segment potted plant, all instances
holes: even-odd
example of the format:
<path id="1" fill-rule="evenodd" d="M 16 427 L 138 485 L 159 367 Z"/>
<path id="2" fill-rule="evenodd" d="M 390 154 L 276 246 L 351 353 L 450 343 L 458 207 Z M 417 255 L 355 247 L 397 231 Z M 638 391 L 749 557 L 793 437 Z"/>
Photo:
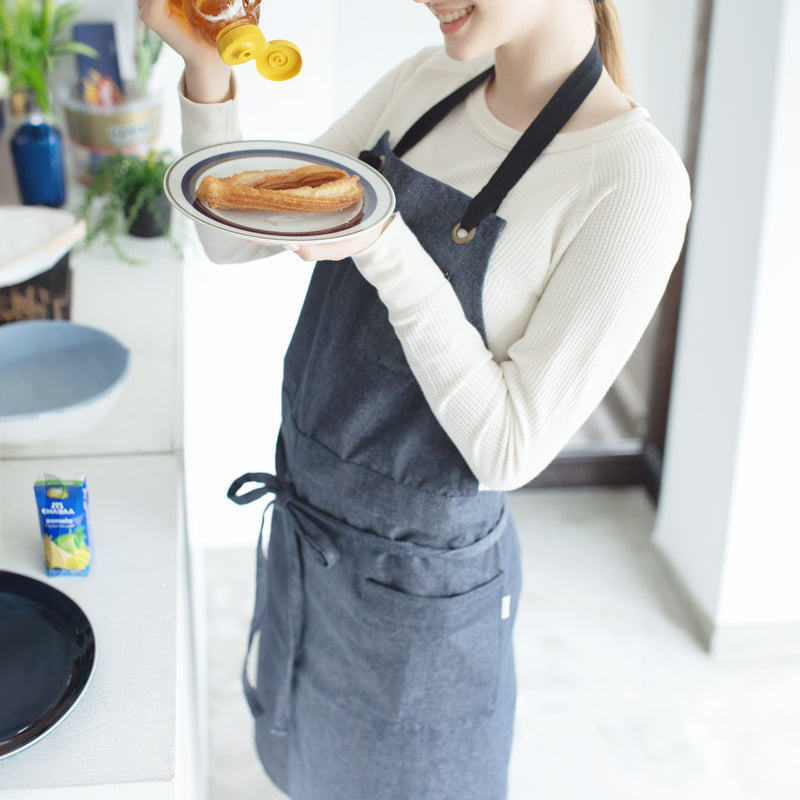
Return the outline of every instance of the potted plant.
<path id="1" fill-rule="evenodd" d="M 81 54 L 95 59 L 98 53 L 90 46 L 64 38 L 62 34 L 70 22 L 77 16 L 82 7 L 75 2 L 57 3 L 53 0 L 5 0 L 0 6 L 0 70 L 9 76 L 11 93 L 22 92 L 32 94 L 36 108 L 48 119 L 53 117 L 50 79 L 57 60 L 65 54 Z"/>
<path id="2" fill-rule="evenodd" d="M 119 257 L 128 262 L 134 261 L 120 247 L 118 236 L 121 228 L 130 235 L 144 237 L 168 236 L 171 217 L 171 207 L 163 189 L 164 176 L 173 160 L 167 152 L 153 150 L 143 156 L 116 152 L 103 159 L 86 191 L 80 211 L 87 224 L 86 244 L 90 244 L 100 236 L 110 243 Z"/>
<path id="3" fill-rule="evenodd" d="M 71 2 L 57 3 L 53 0 L 6 0 L 0 3 L 0 71 L 8 76 L 11 95 L 23 98 L 23 102 L 17 104 L 21 110 L 39 112 L 16 130 L 11 141 L 12 153 L 21 196 L 25 204 L 63 205 L 65 198 L 63 154 L 63 142 L 59 129 L 54 125 L 50 80 L 56 61 L 65 54 L 82 54 L 95 58 L 98 52 L 87 45 L 65 39 L 61 35 L 68 24 L 80 11 L 79 5 Z"/>

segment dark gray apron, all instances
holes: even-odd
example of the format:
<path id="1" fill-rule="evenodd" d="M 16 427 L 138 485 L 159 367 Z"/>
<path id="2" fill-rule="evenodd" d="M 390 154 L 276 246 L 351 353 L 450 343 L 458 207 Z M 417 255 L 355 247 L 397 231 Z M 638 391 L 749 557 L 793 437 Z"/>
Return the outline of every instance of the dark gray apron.
<path id="1" fill-rule="evenodd" d="M 477 480 L 428 407 L 376 292 L 350 260 L 317 264 L 284 364 L 282 423 L 276 454 L 276 475 L 248 472 L 231 485 L 228 496 L 239 504 L 273 494 L 268 557 L 264 558 L 259 537 L 256 598 L 250 641 L 259 633 L 256 687 L 244 675 L 245 692 L 256 722 L 256 745 L 268 775 L 294 800 L 501 800 L 505 797 L 515 701 L 512 631 L 521 583 L 518 539 L 502 493 L 478 491 Z M 468 319 L 484 337 L 482 290 L 489 257 L 505 223 L 494 212 L 505 195 L 577 107 L 597 80 L 601 66 L 596 45 L 541 116 L 533 138 L 527 130 L 484 191 L 473 199 L 405 165 L 400 157 L 490 73 L 481 74 L 426 113 L 392 150 L 388 133 L 362 158 L 380 167 L 394 189 L 401 216 L 453 286 Z"/>

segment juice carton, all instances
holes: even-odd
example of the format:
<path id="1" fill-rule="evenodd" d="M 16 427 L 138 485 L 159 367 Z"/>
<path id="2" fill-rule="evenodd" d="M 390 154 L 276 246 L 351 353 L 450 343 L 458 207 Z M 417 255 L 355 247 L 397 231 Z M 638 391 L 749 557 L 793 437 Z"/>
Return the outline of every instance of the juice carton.
<path id="1" fill-rule="evenodd" d="M 37 502 L 47 572 L 47 576 L 68 575 L 88 575 L 91 558 L 91 531 L 87 483 L 84 475 L 65 477 L 61 478 L 50 474 L 39 474 L 34 485 L 34 491 Z"/>

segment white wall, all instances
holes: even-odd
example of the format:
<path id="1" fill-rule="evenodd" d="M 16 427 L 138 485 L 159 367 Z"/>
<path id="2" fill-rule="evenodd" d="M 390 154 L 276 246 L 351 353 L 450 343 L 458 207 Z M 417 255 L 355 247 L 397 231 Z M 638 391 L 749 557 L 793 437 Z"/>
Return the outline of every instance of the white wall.
<path id="1" fill-rule="evenodd" d="M 650 112 L 656 124 L 682 155 L 686 156 L 688 144 L 689 107 L 696 29 L 698 18 L 698 0 L 673 0 L 669 3 L 659 2 L 650 2 L 643 4 L 646 9 L 644 44 L 645 52 L 642 65 L 643 77 L 641 100 Z"/>
<path id="2" fill-rule="evenodd" d="M 800 295 L 796 232 L 800 209 L 797 192 L 799 121 L 796 98 L 800 64 L 794 43 L 800 33 L 800 6 L 796 0 L 770 0 L 759 5 L 758 26 L 753 26 L 752 5 L 741 0 L 715 5 L 708 81 L 691 238 L 688 254 L 662 496 L 655 539 L 697 606 L 709 648 L 722 652 L 756 644 L 782 649 L 800 641 L 800 582 L 797 578 L 800 550 L 795 505 L 798 469 L 800 386 L 796 366 L 800 343 L 800 327 L 793 301 Z"/>
<path id="3" fill-rule="evenodd" d="M 620 17 L 628 62 L 631 95 L 649 111 L 656 125 L 683 156 L 687 156 L 689 109 L 698 0 L 674 0 L 668 3 L 637 0 L 617 0 L 616 4 Z M 646 424 L 654 349 L 659 333 L 659 316 L 658 312 L 613 387 L 634 417 L 639 419 L 643 428 Z"/>
<path id="4" fill-rule="evenodd" d="M 797 101 L 800 78 L 800 54 L 795 39 L 800 31 L 800 2 L 784 3 L 779 29 L 777 82 L 768 150 L 769 158 L 747 373 L 735 476 L 727 562 L 718 613 L 719 625 L 750 624 L 766 621 L 800 622 L 800 535 L 795 503 L 800 476 L 797 454 L 800 449 L 800 371 L 796 368 L 800 357 L 800 331 L 796 303 L 800 293 L 800 255 L 797 244 L 797 225 L 800 218 L 800 155 L 797 145 L 800 135 L 800 106 Z"/>

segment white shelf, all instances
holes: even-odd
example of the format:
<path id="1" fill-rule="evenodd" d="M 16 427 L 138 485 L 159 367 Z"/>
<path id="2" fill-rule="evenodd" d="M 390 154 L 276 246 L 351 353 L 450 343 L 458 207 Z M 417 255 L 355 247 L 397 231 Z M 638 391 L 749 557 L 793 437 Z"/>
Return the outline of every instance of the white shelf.
<path id="1" fill-rule="evenodd" d="M 90 575 L 46 578 L 33 485 L 39 465 L 29 461 L 3 462 L 0 567 L 44 580 L 74 599 L 85 611 L 96 633 L 97 667 L 91 683 L 71 714 L 54 730 L 32 746 L 0 761 L 0 797 L 6 800 L 23 789 L 31 800 L 57 795 L 62 800 L 75 796 L 86 797 L 89 787 L 111 799 L 122 784 L 127 798 L 138 787 L 141 798 L 172 798 L 180 796 L 176 730 L 178 723 L 178 686 L 192 677 L 177 674 L 179 633 L 189 625 L 185 604 L 179 604 L 179 593 L 185 590 L 178 580 L 185 554 L 185 540 L 180 511 L 180 462 L 176 455 L 48 459 L 44 464 L 53 474 L 86 472 L 94 538 Z"/>
<path id="2" fill-rule="evenodd" d="M 71 596 L 86 612 L 97 636 L 97 667 L 91 683 L 72 713 L 54 730 L 27 749 L 0 760 L 0 800 L 202 800 L 206 796 L 203 661 L 197 657 L 204 636 L 198 620 L 197 566 L 186 535 L 182 454 L 183 266 L 181 255 L 166 239 L 143 240 L 122 236 L 125 251 L 142 263 L 121 263 L 107 245 L 72 250 L 72 320 L 109 332 L 130 350 L 130 372 L 109 415 L 86 433 L 31 444 L 2 446 L 0 469 L 0 567 L 44 580 Z M 93 562 L 88 576 L 46 578 L 33 483 L 38 472 L 87 474 L 94 537 Z"/>

